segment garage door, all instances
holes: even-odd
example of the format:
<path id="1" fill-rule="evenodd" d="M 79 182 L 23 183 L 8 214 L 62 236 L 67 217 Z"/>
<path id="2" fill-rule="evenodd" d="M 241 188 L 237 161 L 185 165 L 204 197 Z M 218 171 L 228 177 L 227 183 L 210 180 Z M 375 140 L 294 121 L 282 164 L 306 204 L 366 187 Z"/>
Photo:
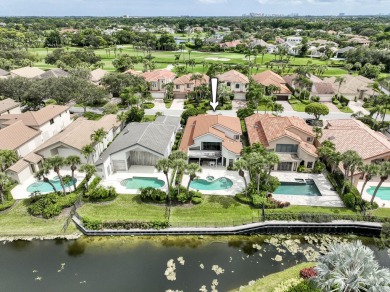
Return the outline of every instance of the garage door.
<path id="1" fill-rule="evenodd" d="M 131 163 L 128 165 L 139 165 L 154 166 L 160 158 L 159 157 L 148 152 L 142 151 L 130 151 L 129 162 Z"/>
<path id="2" fill-rule="evenodd" d="M 287 101 L 288 99 L 288 95 L 277 95 L 277 100 L 280 101 Z"/>

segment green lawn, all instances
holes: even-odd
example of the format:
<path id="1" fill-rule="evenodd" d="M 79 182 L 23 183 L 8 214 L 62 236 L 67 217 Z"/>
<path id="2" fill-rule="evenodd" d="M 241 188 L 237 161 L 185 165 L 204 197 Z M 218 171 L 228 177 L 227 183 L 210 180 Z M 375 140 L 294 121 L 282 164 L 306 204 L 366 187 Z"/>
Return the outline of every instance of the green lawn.
<path id="1" fill-rule="evenodd" d="M 302 101 L 296 100 L 295 101 L 297 102 L 293 103 L 290 103 L 292 107 L 295 110 L 293 111 L 301 112 L 305 112 L 306 105 L 301 102 Z"/>
<path id="2" fill-rule="evenodd" d="M 247 205 L 239 203 L 234 197 L 228 196 L 205 196 L 205 200 L 199 205 L 173 206 L 171 212 L 170 223 L 174 226 L 224 226 L 239 225 L 256 221 L 261 215 L 261 210 L 253 208 Z M 82 217 L 103 221 L 118 221 L 122 220 L 127 221 L 141 220 L 146 221 L 161 220 L 166 218 L 166 209 L 165 205 L 161 205 L 146 204 L 141 202 L 139 195 L 119 195 L 116 200 L 102 204 L 87 203 L 77 210 Z M 354 212 L 346 208 L 317 207 L 305 206 L 291 206 L 287 208 L 281 209 L 266 210 L 266 213 L 311 213 L 334 214 L 344 215 L 347 214 L 355 214 Z"/>
<path id="3" fill-rule="evenodd" d="M 347 106 L 345 107 L 339 108 L 340 111 L 344 113 L 353 113 L 353 111 Z"/>
<path id="4" fill-rule="evenodd" d="M 272 274 L 257 280 L 253 286 L 247 286 L 242 290 L 239 291 L 248 292 L 255 292 L 259 291 L 266 292 L 272 292 L 275 288 L 277 286 L 283 282 L 289 279 L 299 277 L 299 273 L 301 269 L 311 267 L 316 264 L 311 262 L 305 262 L 307 263 L 302 263 L 292 267 L 280 272 Z"/>
<path id="5" fill-rule="evenodd" d="M 0 236 L 35 236 L 58 235 L 62 235 L 79 233 L 72 221 L 65 233 L 62 230 L 65 222 L 68 217 L 68 211 L 55 218 L 51 219 L 45 219 L 33 217 L 28 213 L 26 201 L 20 201 L 15 204 L 13 208 L 0 214 Z"/>
<path id="6" fill-rule="evenodd" d="M 369 212 L 373 215 L 383 217 L 390 217 L 390 208 L 378 208 L 378 209 L 370 211 Z"/>
<path id="7" fill-rule="evenodd" d="M 145 122 L 151 122 L 155 121 L 156 117 L 155 115 L 146 115 L 144 116 L 142 121 Z"/>

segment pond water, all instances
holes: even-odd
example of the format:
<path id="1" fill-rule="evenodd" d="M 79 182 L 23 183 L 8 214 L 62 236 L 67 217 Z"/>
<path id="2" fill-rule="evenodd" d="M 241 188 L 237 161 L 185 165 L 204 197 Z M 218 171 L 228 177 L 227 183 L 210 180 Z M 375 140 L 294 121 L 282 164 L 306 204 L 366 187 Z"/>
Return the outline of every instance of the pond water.
<path id="1" fill-rule="evenodd" d="M 306 261 L 305 255 L 301 253 L 292 254 L 288 251 L 284 252 L 278 251 L 274 245 L 263 242 L 264 237 L 220 237 L 200 239 L 196 237 L 159 237 L 153 238 L 118 237 L 114 238 L 84 238 L 70 241 L 60 240 L 4 243 L 0 247 L 1 258 L 0 273 L 2 291 L 165 291 L 169 289 L 188 291 L 197 291 L 205 284 L 209 292 L 213 279 L 218 279 L 217 291 L 229 291 L 260 277 L 283 270 L 300 262 Z M 369 242 L 382 266 L 390 267 L 390 259 L 386 250 L 379 250 Z M 174 259 L 176 267 L 176 281 L 169 281 L 164 274 L 169 259 Z M 211 269 L 214 264 L 224 269 L 224 273 L 218 275 Z M 300 247 L 305 248 L 311 246 L 302 239 Z M 178 257 L 184 257 L 184 266 L 177 261 Z M 284 260 L 277 262 L 275 258 L 278 253 Z M 252 244 L 259 244 L 255 249 Z"/>

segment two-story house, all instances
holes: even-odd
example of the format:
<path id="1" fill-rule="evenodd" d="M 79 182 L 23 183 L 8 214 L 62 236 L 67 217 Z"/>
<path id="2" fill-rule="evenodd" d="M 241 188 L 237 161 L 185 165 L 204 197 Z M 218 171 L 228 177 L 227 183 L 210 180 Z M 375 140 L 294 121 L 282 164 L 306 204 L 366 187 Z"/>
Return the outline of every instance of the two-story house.
<path id="1" fill-rule="evenodd" d="M 207 75 L 203 74 L 187 74 L 177 78 L 173 81 L 174 85 L 173 91 L 174 91 L 175 98 L 185 98 L 189 92 L 193 92 L 195 88 L 201 85 L 210 83 L 209 82 L 209 78 Z"/>
<path id="2" fill-rule="evenodd" d="M 203 114 L 196 116 L 190 117 L 187 122 L 183 135 L 179 149 L 188 154 L 189 162 L 193 162 L 208 166 L 223 166 L 225 167 L 232 166 L 235 160 L 239 159 L 242 148 L 241 138 L 242 132 L 239 118 L 219 115 L 209 115 Z"/>
<path id="3" fill-rule="evenodd" d="M 282 117 L 265 114 L 255 114 L 245 119 L 250 145 L 257 143 L 261 143 L 267 150 L 275 152 L 279 157 L 280 161 L 278 165 L 275 165 L 274 169 L 280 171 L 296 171 L 299 166 L 304 166 L 309 169 L 313 169 L 315 163 L 318 157 L 316 147 L 313 145 L 315 137 L 311 127 L 307 125 L 303 119 L 298 117 Z"/>
<path id="4" fill-rule="evenodd" d="M 256 74 L 252 75 L 252 79 L 256 82 L 263 85 L 263 86 L 268 87 L 272 85 L 279 89 L 275 92 L 272 93 L 277 97 L 277 100 L 288 100 L 292 94 L 288 87 L 286 85 L 286 81 L 279 75 L 270 70 L 266 70 L 266 71 Z"/>
<path id="5" fill-rule="evenodd" d="M 248 77 L 241 73 L 235 70 L 231 70 L 219 75 L 217 75 L 217 77 L 220 83 L 225 83 L 231 90 L 234 94 L 234 99 L 243 100 L 245 100 L 245 96 L 246 94 L 249 81 Z"/>
<path id="6" fill-rule="evenodd" d="M 146 81 L 150 83 L 150 91 L 153 98 L 164 98 L 166 90 L 165 88 L 165 84 L 173 82 L 174 79 L 176 75 L 172 72 L 168 70 L 164 69 L 159 69 L 161 70 L 154 70 L 149 72 L 145 72 L 139 75 L 139 76 L 143 77 Z"/>

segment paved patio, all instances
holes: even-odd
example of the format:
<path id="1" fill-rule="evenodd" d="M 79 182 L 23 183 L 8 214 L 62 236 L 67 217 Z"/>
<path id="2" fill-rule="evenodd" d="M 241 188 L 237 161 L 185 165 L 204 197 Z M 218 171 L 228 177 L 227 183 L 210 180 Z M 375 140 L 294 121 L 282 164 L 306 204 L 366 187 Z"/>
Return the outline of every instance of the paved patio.
<path id="1" fill-rule="evenodd" d="M 375 187 L 378 185 L 378 181 L 369 181 L 366 185 L 363 192 L 362 197 L 364 200 L 371 201 L 372 196 L 366 191 L 371 187 Z M 379 207 L 390 208 L 390 200 L 383 200 L 379 198 L 376 196 L 374 200 L 379 206 Z M 357 188 L 359 191 L 360 192 L 364 182 L 363 180 L 359 180 L 357 187 Z M 380 186 L 383 187 L 390 187 L 390 181 L 386 181 Z"/>
<path id="2" fill-rule="evenodd" d="M 163 173 L 156 170 L 154 166 L 131 166 L 129 170 L 125 172 L 117 172 L 113 174 L 106 179 L 101 181 L 101 185 L 106 186 L 106 187 L 110 186 L 114 187 L 119 194 L 139 194 L 142 192 L 138 189 L 128 189 L 124 186 L 121 185 L 121 181 L 128 178 L 137 177 L 150 177 L 157 178 L 164 181 L 164 186 L 160 190 L 167 191 L 166 177 Z M 171 181 L 171 174 L 169 174 L 169 178 Z"/>
<path id="3" fill-rule="evenodd" d="M 274 194 L 273 197 L 274 198 L 281 201 L 287 201 L 291 203 L 291 205 L 304 205 L 311 206 L 334 207 L 344 207 L 344 205 L 338 194 L 336 192 L 331 190 L 332 186 L 325 176 L 322 174 L 298 173 L 296 172 L 279 172 L 275 171 L 270 174 L 278 178 L 280 182 L 296 182 L 295 179 L 312 179 L 315 183 L 319 190 L 322 196 L 287 195 L 281 194 L 278 195 Z"/>
<path id="4" fill-rule="evenodd" d="M 206 195 L 222 195 L 233 196 L 243 190 L 245 185 L 243 179 L 239 176 L 237 171 L 229 171 L 222 167 L 202 167 L 202 172 L 197 177 L 201 179 L 206 179 L 207 176 L 212 176 L 216 179 L 222 177 L 228 178 L 233 181 L 233 185 L 231 188 L 223 190 L 213 190 L 207 191 L 203 190 L 199 191 Z M 189 181 L 189 175 L 183 175 L 182 185 L 186 187 Z M 248 183 L 250 178 L 247 178 Z"/>
<path id="5" fill-rule="evenodd" d="M 31 193 L 27 191 L 27 188 L 32 184 L 39 181 L 38 180 L 32 176 L 26 180 L 21 184 L 19 184 L 14 188 L 10 191 L 14 199 L 17 200 L 30 198 Z M 84 179 L 85 175 L 86 174 L 75 171 L 75 178 L 77 179 L 76 186 Z M 69 170 L 61 170 L 60 172 L 62 176 L 71 175 L 71 171 Z M 53 171 L 51 171 L 47 177 L 51 180 L 58 175 Z"/>

